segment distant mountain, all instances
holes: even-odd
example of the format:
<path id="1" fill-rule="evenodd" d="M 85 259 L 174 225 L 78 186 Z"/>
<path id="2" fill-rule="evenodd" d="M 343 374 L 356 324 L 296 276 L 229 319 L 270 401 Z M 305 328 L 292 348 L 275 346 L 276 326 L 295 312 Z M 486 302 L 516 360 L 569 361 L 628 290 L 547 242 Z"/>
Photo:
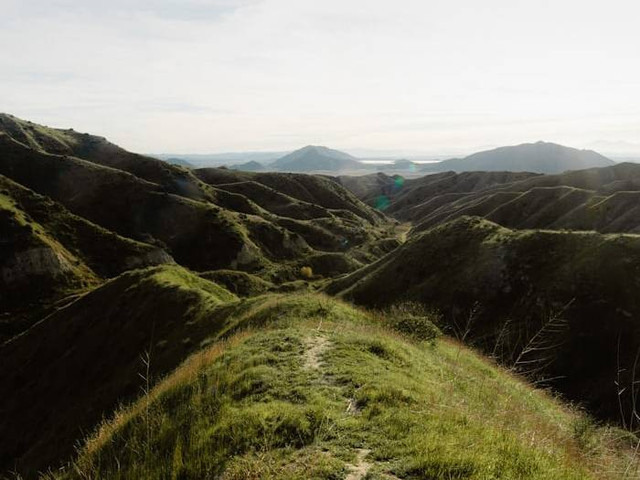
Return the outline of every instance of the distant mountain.
<path id="1" fill-rule="evenodd" d="M 229 168 L 233 170 L 246 171 L 264 171 L 266 167 L 262 163 L 255 161 L 251 161 L 244 163 L 230 166 Z"/>
<path id="2" fill-rule="evenodd" d="M 151 157 L 167 161 L 172 158 L 179 158 L 187 161 L 196 167 L 201 168 L 235 164 L 252 161 L 263 162 L 272 162 L 291 152 L 283 151 L 277 152 L 234 152 L 210 154 L 187 154 L 181 153 L 149 154 Z"/>
<path id="3" fill-rule="evenodd" d="M 328 148 L 323 146 L 315 146 L 309 145 L 284 156 L 272 163 L 269 167 L 276 170 L 283 171 L 299 172 L 322 171 L 337 171 L 349 169 L 358 169 L 362 168 L 362 164 L 354 157 L 346 153 Z"/>
<path id="4" fill-rule="evenodd" d="M 399 169 L 412 170 L 416 168 L 416 164 L 413 162 L 407 159 L 400 159 L 394 161 L 393 166 L 394 168 Z"/>
<path id="5" fill-rule="evenodd" d="M 181 166 L 189 168 L 194 168 L 194 165 L 186 160 L 176 157 L 170 157 L 165 160 L 166 162 L 171 164 L 174 165 Z"/>
<path id="6" fill-rule="evenodd" d="M 466 157 L 447 160 L 436 164 L 431 164 L 424 167 L 422 171 L 429 172 L 456 171 L 525 171 L 539 173 L 559 173 L 569 170 L 576 170 L 597 167 L 613 166 L 615 162 L 591 150 L 580 150 L 552 143 L 538 142 L 513 146 L 509 146 L 476 153 Z"/>

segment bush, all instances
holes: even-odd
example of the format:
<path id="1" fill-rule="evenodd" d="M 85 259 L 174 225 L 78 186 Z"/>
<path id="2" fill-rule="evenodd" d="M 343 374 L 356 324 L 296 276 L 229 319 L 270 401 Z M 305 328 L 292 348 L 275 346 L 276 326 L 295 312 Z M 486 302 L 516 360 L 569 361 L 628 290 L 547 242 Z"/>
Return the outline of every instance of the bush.
<path id="1" fill-rule="evenodd" d="M 436 312 L 432 310 L 426 309 L 423 305 L 410 302 L 395 305 L 388 309 L 384 314 L 386 321 L 391 328 L 411 338 L 422 341 L 434 342 L 442 333 L 436 325 L 440 320 L 440 315 Z"/>

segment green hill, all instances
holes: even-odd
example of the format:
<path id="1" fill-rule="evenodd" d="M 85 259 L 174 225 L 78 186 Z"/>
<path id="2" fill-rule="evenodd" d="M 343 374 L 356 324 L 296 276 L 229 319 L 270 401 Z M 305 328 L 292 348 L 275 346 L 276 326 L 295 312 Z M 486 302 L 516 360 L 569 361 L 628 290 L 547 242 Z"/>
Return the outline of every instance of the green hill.
<path id="1" fill-rule="evenodd" d="M 0 173 L 5 175 L 37 192 L 48 196 L 61 203 L 71 211 L 108 229 L 130 238 L 166 246 L 177 261 L 192 268 L 207 269 L 227 267 L 243 262 L 260 264 L 262 255 L 254 243 L 249 240 L 237 213 L 218 207 L 211 203 L 168 193 L 159 185 L 144 180 L 124 171 L 98 165 L 78 158 L 53 155 L 34 150 L 0 133 Z M 243 250 L 252 255 L 240 255 Z"/>
<path id="2" fill-rule="evenodd" d="M 163 266 L 126 273 L 81 297 L 74 302 L 50 315 L 22 334 L 0 346 L 0 383 L 11 395 L 1 395 L 0 404 L 3 420 L 0 424 L 0 473 L 13 469 L 30 475 L 72 455 L 75 442 L 121 402 L 136 397 L 140 391 L 140 373 L 145 373 L 151 383 L 173 369 L 191 353 L 200 348 L 225 327 L 225 321 L 214 313 L 222 304 L 235 301 L 236 297 L 223 288 L 175 266 Z M 152 365 L 147 373 L 142 361 L 146 351 L 151 357 Z"/>
<path id="3" fill-rule="evenodd" d="M 198 274 L 203 278 L 218 284 L 222 286 L 231 292 L 241 297 L 248 297 L 258 295 L 267 292 L 275 286 L 272 283 L 254 275 L 244 272 L 223 269 L 207 272 L 203 272 Z"/>
<path id="4" fill-rule="evenodd" d="M 390 318 L 366 314 L 340 302 L 320 295 L 257 298 L 241 314 L 245 323 L 254 327 L 199 351 L 136 403 L 119 411 L 90 437 L 66 472 L 52 474 L 47 478 L 66 479 L 102 478 L 259 479 L 419 479 L 498 479 L 604 479 L 638 475 L 628 434 L 613 429 L 597 427 L 585 416 L 569 409 L 451 340 L 420 342 L 392 331 Z"/>
<path id="5" fill-rule="evenodd" d="M 218 169 L 197 172 L 207 183 L 196 177 L 193 171 L 170 165 L 162 161 L 132 154 L 110 144 L 109 154 L 87 147 L 81 147 L 86 136 L 70 131 L 60 131 L 3 116 L 4 133 L 0 128 L 0 173 L 40 194 L 46 195 L 61 203 L 72 212 L 123 236 L 164 248 L 182 265 L 201 271 L 224 268 L 271 271 L 278 268 L 272 263 L 303 258 L 313 249 L 332 252 L 363 248 L 387 235 L 390 222 L 330 179 L 296 175 L 267 175 L 245 183 L 240 180 L 231 185 L 217 185 L 225 175 L 244 180 L 245 174 Z M 61 152 L 86 156 L 81 159 Z"/>
<path id="6" fill-rule="evenodd" d="M 2 307 L 0 314 L 0 342 L 22 331 L 52 308 L 57 301 L 95 285 L 103 279 L 115 276 L 129 269 L 164 263 L 173 263 L 172 258 L 160 248 L 119 236 L 69 212 L 59 204 L 22 186 L 0 175 L 0 241 L 2 245 L 0 257 L 0 303 Z"/>
<path id="7" fill-rule="evenodd" d="M 42 126 L 0 114 L 0 386 L 0 478 L 47 479 L 372 479 L 596 479 L 639 478 L 636 363 L 639 343 L 640 236 L 564 230 L 639 231 L 640 168 L 629 164 L 549 175 L 520 172 L 446 172 L 413 179 L 381 174 L 358 178 L 273 172 L 245 172 L 222 168 L 188 169 L 127 151 L 96 136 Z M 327 162 L 327 170 L 356 160 L 347 155 L 316 146 L 288 156 L 301 169 Z M 316 292 L 321 291 L 355 301 L 356 307 Z M 547 394 L 533 385 L 553 388 Z"/>
<path id="8" fill-rule="evenodd" d="M 475 217 L 462 217 L 454 221 L 412 236 L 405 244 L 378 261 L 332 283 L 328 289 L 360 304 L 382 306 L 401 301 L 417 301 L 443 312 L 447 332 L 465 340 L 500 359 L 506 364 L 531 375 L 533 379 L 554 387 L 571 400 L 585 405 L 600 418 L 630 424 L 636 392 L 631 386 L 633 366 L 640 339 L 640 330 L 635 320 L 640 314 L 637 291 L 640 286 L 636 272 L 640 269 L 640 237 L 633 235 L 603 235 L 592 232 L 558 232 L 538 230 L 513 231 Z"/>
<path id="9" fill-rule="evenodd" d="M 228 205 L 233 196 L 241 205 L 234 204 L 232 209 L 222 208 L 208 201 L 200 201 L 165 192 L 161 187 L 122 171 L 93 164 L 84 160 L 47 154 L 29 148 L 0 134 L 0 172 L 38 192 L 59 201 L 74 213 L 127 237 L 166 246 L 177 262 L 194 269 L 203 270 L 229 267 L 255 269 L 267 265 L 270 259 L 276 260 L 304 255 L 308 250 L 304 238 L 308 236 L 313 242 L 327 238 L 323 243 L 314 243 L 319 249 L 344 250 L 343 239 L 348 239 L 348 249 L 376 238 L 381 234 L 373 235 L 369 219 L 362 219 L 349 211 L 323 214 L 317 219 L 302 221 L 270 214 L 243 195 L 219 190 L 215 194 L 228 196 L 224 203 Z M 354 199 L 368 216 L 382 225 L 387 221 Z M 233 210 L 242 209 L 242 205 L 248 205 L 253 213 L 241 213 Z M 332 191 L 341 188 L 335 184 Z"/>
<path id="10" fill-rule="evenodd" d="M 338 181 L 349 190 L 353 192 L 368 205 L 375 206 L 384 210 L 387 214 L 402 220 L 419 221 L 425 214 L 432 212 L 433 206 L 430 202 L 437 201 L 440 205 L 473 193 L 482 192 L 539 176 L 535 174 L 524 172 L 467 172 L 457 173 L 449 171 L 407 180 L 399 175 L 391 176 L 381 173 L 359 177 L 343 176 L 338 177 Z"/>
<path id="11" fill-rule="evenodd" d="M 594 230 L 605 233 L 640 233 L 640 218 L 637 213 L 640 208 L 640 165 L 623 163 L 608 167 L 587 169 L 551 175 L 505 172 L 446 172 L 415 179 L 405 179 L 399 176 L 391 177 L 383 174 L 361 177 L 339 177 L 338 181 L 369 205 L 376 206 L 399 220 L 414 222 L 414 231 L 419 232 L 466 215 L 480 216 L 510 228 L 529 228 L 585 230 Z"/>
<path id="12" fill-rule="evenodd" d="M 43 153 L 80 158 L 96 164 L 109 167 L 128 172 L 140 178 L 162 186 L 166 191 L 191 198 L 200 199 L 208 197 L 208 193 L 189 170 L 157 159 L 129 152 L 99 136 L 76 132 L 72 129 L 57 129 L 40 125 L 5 114 L 0 114 L 0 132 L 21 143 L 29 148 Z"/>
<path id="13" fill-rule="evenodd" d="M 294 199 L 306 205 L 320 207 L 338 215 L 344 215 L 345 210 L 374 224 L 384 222 L 384 216 L 366 205 L 347 189 L 343 188 L 339 183 L 329 177 L 316 175 L 266 172 L 241 172 L 222 169 L 198 169 L 195 174 L 201 179 L 209 184 L 223 190 L 237 188 L 247 184 L 244 193 L 251 195 L 251 186 L 258 184 L 268 189 L 275 198 L 276 194 L 280 194 L 290 202 Z M 260 200 L 259 204 L 269 210 L 270 199 L 266 196 L 254 194 Z"/>

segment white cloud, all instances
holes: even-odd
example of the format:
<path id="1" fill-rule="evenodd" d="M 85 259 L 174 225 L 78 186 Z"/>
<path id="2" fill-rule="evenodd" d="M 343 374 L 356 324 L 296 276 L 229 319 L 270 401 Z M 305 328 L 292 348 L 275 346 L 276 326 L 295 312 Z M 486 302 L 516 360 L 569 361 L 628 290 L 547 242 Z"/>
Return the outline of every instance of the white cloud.
<path id="1" fill-rule="evenodd" d="M 634 143 L 640 136 L 640 67 L 637 62 L 640 45 L 640 31 L 634 25 L 640 6 L 631 0 L 614 0 L 609 2 L 496 0 L 477 1 L 287 0 L 242 1 L 222 0 L 118 0 L 106 3 L 93 0 L 0 1 L 0 109 L 40 122 L 95 132 L 133 150 L 196 152 L 292 148 L 308 143 L 323 143 L 342 148 L 370 148 L 432 151 L 544 139 L 581 146 L 607 138 Z"/>

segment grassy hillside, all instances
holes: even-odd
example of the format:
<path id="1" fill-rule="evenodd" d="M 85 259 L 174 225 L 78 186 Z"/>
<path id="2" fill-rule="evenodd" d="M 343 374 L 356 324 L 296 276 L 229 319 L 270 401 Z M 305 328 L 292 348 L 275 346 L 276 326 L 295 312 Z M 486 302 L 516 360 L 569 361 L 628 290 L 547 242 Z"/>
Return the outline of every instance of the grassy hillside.
<path id="1" fill-rule="evenodd" d="M 7 114 L 0 114 L 0 132 L 36 151 L 51 154 L 81 158 L 97 164 L 129 172 L 137 177 L 162 186 L 166 191 L 191 198 L 200 199 L 211 198 L 211 194 L 206 187 L 193 176 L 188 169 L 182 168 L 163 161 L 129 152 L 99 136 L 76 132 L 72 129 L 58 129 L 36 124 Z"/>
<path id="2" fill-rule="evenodd" d="M 0 410 L 4 414 L 0 426 L 0 473 L 11 469 L 30 474 L 72 454 L 74 443 L 122 401 L 140 393 L 140 373 L 144 373 L 151 383 L 174 368 L 210 336 L 223 328 L 225 323 L 213 314 L 223 303 L 236 301 L 236 297 L 228 291 L 177 266 L 163 266 L 126 273 L 90 292 L 46 318 L 21 335 L 0 346 L 0 382 L 4 390 L 12 394 L 0 396 Z M 145 352 L 152 356 L 152 364 L 148 373 L 143 363 Z"/>
<path id="3" fill-rule="evenodd" d="M 388 219 L 364 204 L 339 185 L 327 178 L 296 175 L 268 176 L 249 182 L 234 182 L 239 185 L 218 188 L 210 178 L 221 176 L 218 171 L 199 173 L 214 185 L 208 185 L 195 177 L 177 183 L 195 185 L 199 193 L 176 191 L 165 180 L 142 174 L 136 170 L 119 164 L 109 167 L 76 157 L 49 153 L 37 142 L 21 137 L 28 145 L 0 131 L 0 173 L 61 203 L 72 212 L 121 235 L 165 248 L 181 264 L 197 270 L 228 268 L 254 270 L 271 269 L 271 263 L 302 258 L 314 248 L 323 251 L 344 252 L 381 239 L 389 225 Z M 159 160 L 153 160 L 163 169 L 177 169 Z"/>
<path id="4" fill-rule="evenodd" d="M 382 174 L 358 178 L 283 173 L 243 172 L 220 168 L 191 170 L 125 151 L 100 137 L 46 127 L 0 113 L 0 384 L 6 394 L 0 396 L 0 477 L 64 479 L 324 478 L 329 479 L 576 479 L 640 478 L 637 438 L 629 432 L 640 428 L 637 411 L 640 296 L 640 236 L 564 230 L 640 231 L 640 167 L 627 164 L 555 175 L 505 172 L 446 172 L 411 180 Z M 524 382 L 550 386 L 600 419 L 619 423 L 624 430 L 599 425 L 588 416 Z M 321 290 L 375 310 L 365 310 L 314 292 Z M 462 345 L 468 343 L 504 364 L 501 368 Z M 333 153 L 313 148 L 311 154 Z"/>
<path id="5" fill-rule="evenodd" d="M 605 233 L 640 233 L 640 165 L 626 163 L 602 168 L 595 168 L 549 175 L 503 172 L 466 172 L 458 174 L 451 172 L 430 175 L 416 179 L 405 179 L 401 177 L 389 177 L 383 174 L 363 177 L 340 177 L 339 181 L 367 203 L 376 206 L 395 218 L 414 223 L 414 231 L 419 232 L 466 215 L 480 216 L 504 226 L 520 229 L 528 228 L 586 230 L 594 230 Z"/>
<path id="6" fill-rule="evenodd" d="M 253 327 L 200 351 L 190 358 L 149 393 L 105 422 L 88 440 L 71 468 L 49 478 L 172 479 L 364 479 L 456 479 L 579 479 L 636 478 L 639 472 L 630 447 L 633 437 L 614 429 L 597 427 L 585 416 L 571 410 L 451 340 L 421 342 L 392 332 L 390 318 L 369 315 L 325 296 L 306 295 L 256 299 L 243 309 L 244 324 Z"/>
<path id="7" fill-rule="evenodd" d="M 222 286 L 231 292 L 241 297 L 250 297 L 264 293 L 273 288 L 273 284 L 257 276 L 244 272 L 223 269 L 207 272 L 203 272 L 199 274 L 202 278 L 209 280 Z"/>
<path id="8" fill-rule="evenodd" d="M 2 245 L 0 252 L 0 299 L 3 313 L 8 312 L 18 307 L 24 307 L 39 299 L 45 301 L 59 295 L 83 288 L 98 281 L 96 274 L 53 237 L 40 225 L 34 222 L 17 203 L 7 190 L 0 190 L 0 241 Z"/>
<path id="9" fill-rule="evenodd" d="M 37 194 L 0 175 L 0 241 L 3 247 L 0 254 L 0 342 L 25 329 L 55 306 L 55 302 L 91 286 L 95 286 L 101 279 L 117 275 L 128 269 L 173 262 L 170 256 L 160 248 L 121 237 L 73 214 L 49 198 Z"/>
<path id="10" fill-rule="evenodd" d="M 109 277 L 117 275 L 128 269 L 160 263 L 170 262 L 171 258 L 158 247 L 129 239 L 116 234 L 73 214 L 50 198 L 38 194 L 0 175 L 0 193 L 3 197 L 5 206 L 11 205 L 13 209 L 20 210 L 23 217 L 31 223 L 33 228 L 40 228 L 59 242 L 100 276 Z"/>
<path id="11" fill-rule="evenodd" d="M 360 177 L 351 177 L 347 176 L 337 177 L 340 183 L 355 194 L 369 205 L 381 208 L 388 214 L 402 220 L 416 221 L 421 219 L 425 214 L 432 212 L 433 206 L 428 203 L 438 199 L 443 199 L 439 204 L 445 203 L 476 192 L 488 191 L 494 188 L 537 177 L 540 175 L 524 172 L 469 172 L 457 173 L 450 171 L 425 176 L 413 179 L 406 179 L 397 175 L 392 177 L 382 173 Z"/>
<path id="12" fill-rule="evenodd" d="M 635 355 L 640 345 L 640 328 L 635 320 L 640 314 L 640 303 L 638 299 L 640 260 L 640 237 L 633 235 L 603 235 L 592 232 L 513 231 L 478 218 L 464 217 L 413 236 L 402 246 L 377 262 L 333 282 L 327 291 L 337 293 L 364 305 L 386 305 L 402 300 L 418 301 L 441 310 L 448 331 L 499 358 L 505 363 L 555 387 L 572 400 L 583 403 L 597 416 L 630 425 L 637 423 L 632 419 L 636 390 L 631 388 Z"/>
<path id="13" fill-rule="evenodd" d="M 200 169 L 195 172 L 203 181 L 220 189 L 235 188 L 248 182 L 257 183 L 290 199 L 296 199 L 305 205 L 318 206 L 330 211 L 339 216 L 343 211 L 347 211 L 374 224 L 384 222 L 384 216 L 378 212 L 368 207 L 347 189 L 341 187 L 339 183 L 328 177 L 317 175 L 293 174 L 266 172 L 241 172 L 224 169 Z M 266 199 L 264 208 L 269 209 L 269 201 Z"/>
<path id="14" fill-rule="evenodd" d="M 33 150 L 0 134 L 0 172 L 39 193 L 49 196 L 63 204 L 74 213 L 127 237 L 166 246 L 177 262 L 190 267 L 203 270 L 242 265 L 253 266 L 263 264 L 264 260 L 259 248 L 249 238 L 239 214 L 219 207 L 207 202 L 202 202 L 165 192 L 160 186 L 143 180 L 123 171 L 97 165 L 77 158 L 52 155 Z"/>

